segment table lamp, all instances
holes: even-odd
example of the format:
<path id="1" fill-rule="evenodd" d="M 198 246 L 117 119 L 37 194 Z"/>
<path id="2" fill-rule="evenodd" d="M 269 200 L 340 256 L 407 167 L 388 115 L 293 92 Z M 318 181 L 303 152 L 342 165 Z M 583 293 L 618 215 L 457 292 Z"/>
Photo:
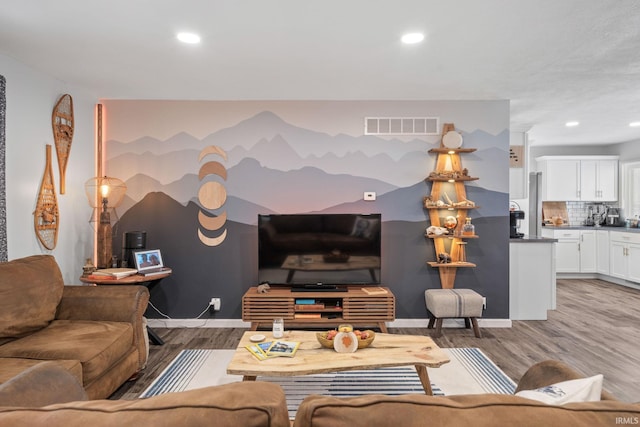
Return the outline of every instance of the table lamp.
<path id="1" fill-rule="evenodd" d="M 85 184 L 85 190 L 89 203 L 94 209 L 91 221 L 98 221 L 97 234 L 97 257 L 96 264 L 98 268 L 107 268 L 112 266 L 112 239 L 111 212 L 117 221 L 117 214 L 114 209 L 121 204 L 127 189 L 126 184 L 120 179 L 105 176 L 90 178 Z"/>

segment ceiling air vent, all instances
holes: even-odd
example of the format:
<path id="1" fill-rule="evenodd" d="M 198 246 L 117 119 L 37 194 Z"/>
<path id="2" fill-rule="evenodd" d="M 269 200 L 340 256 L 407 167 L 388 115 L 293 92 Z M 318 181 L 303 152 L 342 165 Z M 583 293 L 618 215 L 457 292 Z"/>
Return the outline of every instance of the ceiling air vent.
<path id="1" fill-rule="evenodd" d="M 365 135 L 439 135 L 439 118 L 435 117 L 365 117 Z"/>

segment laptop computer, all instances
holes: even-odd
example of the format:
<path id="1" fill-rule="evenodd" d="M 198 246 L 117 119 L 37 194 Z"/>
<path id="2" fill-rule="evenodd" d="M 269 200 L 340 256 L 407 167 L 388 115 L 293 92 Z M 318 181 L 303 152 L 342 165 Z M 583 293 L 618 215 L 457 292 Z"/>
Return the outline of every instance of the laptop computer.
<path id="1" fill-rule="evenodd" d="M 172 269 L 164 266 L 161 253 L 159 249 L 154 249 L 152 250 L 148 250 L 134 251 L 133 255 L 134 259 L 135 267 L 138 273 L 145 276 L 150 276 L 171 273 Z"/>

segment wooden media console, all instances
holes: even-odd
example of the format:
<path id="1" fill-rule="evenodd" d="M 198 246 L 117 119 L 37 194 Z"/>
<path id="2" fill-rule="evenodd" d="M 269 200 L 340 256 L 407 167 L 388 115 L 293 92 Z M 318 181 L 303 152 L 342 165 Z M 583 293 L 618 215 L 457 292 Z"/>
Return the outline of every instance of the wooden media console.
<path id="1" fill-rule="evenodd" d="M 251 329 L 256 330 L 262 325 L 270 327 L 274 318 L 283 318 L 285 322 L 285 327 L 298 326 L 316 327 L 335 326 L 342 323 L 347 323 L 357 326 L 377 326 L 381 332 L 387 333 L 387 328 L 385 322 L 395 320 L 395 297 L 389 289 L 380 287 L 366 288 L 369 292 L 364 291 L 362 286 L 348 286 L 346 292 L 326 291 L 315 291 L 295 292 L 286 287 L 279 288 L 273 287 L 266 293 L 258 293 L 257 287 L 251 287 L 244 295 L 242 301 L 242 319 L 246 322 L 251 322 Z"/>

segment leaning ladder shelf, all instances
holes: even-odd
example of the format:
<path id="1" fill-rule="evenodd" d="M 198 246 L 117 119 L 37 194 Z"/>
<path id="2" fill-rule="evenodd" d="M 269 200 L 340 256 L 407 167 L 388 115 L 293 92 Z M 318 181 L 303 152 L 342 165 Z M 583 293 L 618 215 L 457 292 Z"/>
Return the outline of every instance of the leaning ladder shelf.
<path id="1" fill-rule="evenodd" d="M 465 236 L 461 233 L 468 210 L 479 208 L 475 204 L 469 205 L 456 205 L 456 203 L 467 201 L 465 183 L 480 178 L 468 176 L 462 166 L 460 154 L 476 152 L 476 148 L 448 148 L 441 145 L 441 147 L 429 149 L 429 153 L 438 154 L 434 173 L 426 179 L 432 183 L 430 199 L 434 201 L 440 200 L 444 192 L 443 186 L 448 183 L 453 185 L 457 202 L 438 206 L 425 206 L 429 214 L 431 226 L 441 227 L 441 212 L 451 212 L 448 214 L 456 217 L 457 223 L 452 235 L 425 235 L 433 241 L 436 255 L 447 252 L 445 243 L 450 243 L 450 252 L 451 262 L 443 263 L 432 261 L 426 262 L 430 266 L 438 269 L 442 288 L 447 289 L 453 289 L 458 268 L 474 268 L 476 264 L 462 260 L 464 252 L 459 249 L 465 240 L 478 238 L 477 234 Z M 450 130 L 454 129 L 453 124 L 445 124 L 443 128 L 443 136 Z"/>

